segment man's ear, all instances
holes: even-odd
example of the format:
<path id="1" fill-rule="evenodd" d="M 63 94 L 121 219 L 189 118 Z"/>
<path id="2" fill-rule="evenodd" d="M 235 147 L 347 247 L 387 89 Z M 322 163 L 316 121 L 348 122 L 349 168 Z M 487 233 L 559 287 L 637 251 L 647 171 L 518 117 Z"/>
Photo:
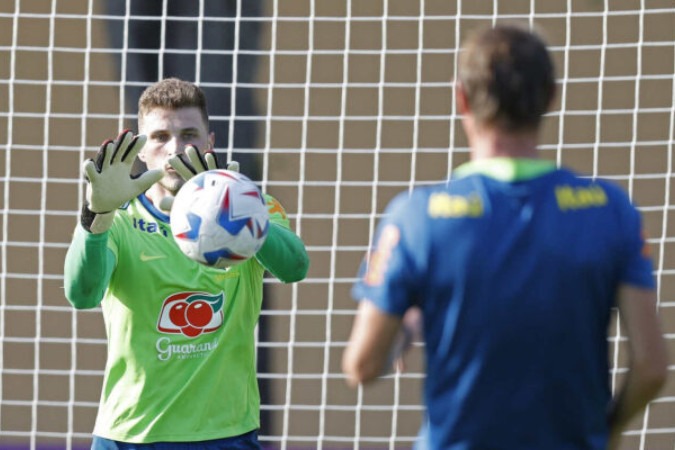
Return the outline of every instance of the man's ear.
<path id="1" fill-rule="evenodd" d="M 144 165 L 146 160 L 145 149 L 145 144 L 138 153 L 137 155 L 137 159 L 143 162 Z M 142 131 L 139 130 L 138 135 L 143 134 Z M 147 140 L 146 143 L 147 145 Z"/>
<path id="2" fill-rule="evenodd" d="M 457 107 L 457 112 L 463 115 L 469 112 L 470 108 L 466 92 L 462 83 L 458 79 L 455 82 L 455 99 Z"/>
<path id="3" fill-rule="evenodd" d="M 134 161 L 132 169 L 132 175 L 137 176 L 141 174 L 147 170 L 146 159 L 144 148 L 142 148 Z"/>
<path id="4" fill-rule="evenodd" d="M 211 131 L 210 133 L 209 131 L 208 139 L 209 147 L 207 150 L 215 151 L 215 132 Z"/>
<path id="5" fill-rule="evenodd" d="M 552 87 L 552 91 L 550 97 L 549 103 L 547 106 L 547 112 L 553 111 L 552 110 L 558 97 L 559 93 L 558 85 L 555 82 Z"/>

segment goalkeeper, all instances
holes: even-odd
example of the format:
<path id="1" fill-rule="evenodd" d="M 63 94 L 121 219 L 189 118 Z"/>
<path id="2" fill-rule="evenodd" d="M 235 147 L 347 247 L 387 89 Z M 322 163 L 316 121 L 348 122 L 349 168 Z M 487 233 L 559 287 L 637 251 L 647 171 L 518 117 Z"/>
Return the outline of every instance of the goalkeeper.
<path id="1" fill-rule="evenodd" d="M 172 199 L 186 179 L 199 172 L 217 167 L 211 151 L 215 136 L 209 132 L 206 100 L 202 91 L 194 84 L 176 79 L 165 79 L 147 88 L 139 99 L 138 136 L 126 130 L 113 141 L 104 142 L 96 158 L 85 162 L 83 169 L 88 182 L 86 200 L 65 260 L 65 295 L 75 308 L 84 309 L 101 306 L 107 332 L 108 354 L 100 404 L 93 433 L 93 449 L 188 449 L 258 449 L 259 397 L 255 368 L 254 330 L 260 313 L 265 269 L 284 283 L 303 280 L 310 264 L 302 240 L 292 231 L 281 204 L 266 195 L 271 221 L 266 242 L 254 258 L 224 270 L 203 266 L 184 256 L 172 239 L 168 213 Z M 182 334 L 184 316 L 175 314 L 176 307 L 185 307 L 195 298 L 209 303 L 214 320 L 197 337 Z M 132 164 L 137 156 L 149 169 L 137 177 L 131 176 Z"/>
<path id="2" fill-rule="evenodd" d="M 542 40 L 527 29 L 509 24 L 478 31 L 467 41 L 460 56 L 455 94 L 471 153 L 471 161 L 456 169 L 448 182 L 404 193 L 393 200 L 378 228 L 375 246 L 352 293 L 360 301 L 349 344 L 343 356 L 343 368 L 351 385 L 374 380 L 387 365 L 389 350 L 403 340 L 397 338 L 403 319 L 413 307 L 421 309 L 427 371 L 424 392 L 428 420 L 423 428 L 422 449 L 617 449 L 623 427 L 658 393 L 667 375 L 667 356 L 657 314 L 652 266 L 642 232 L 641 216 L 620 188 L 608 182 L 583 177 L 539 157 L 537 143 L 541 120 L 553 101 L 555 89 L 553 62 Z M 613 399 L 610 393 L 607 334 L 612 310 L 617 305 L 628 337 L 629 371 Z"/>

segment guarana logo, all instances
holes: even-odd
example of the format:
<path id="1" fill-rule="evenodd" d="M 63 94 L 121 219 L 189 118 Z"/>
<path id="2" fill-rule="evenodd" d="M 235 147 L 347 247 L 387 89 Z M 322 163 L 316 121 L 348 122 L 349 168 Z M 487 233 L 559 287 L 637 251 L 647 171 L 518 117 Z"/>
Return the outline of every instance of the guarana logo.
<path id="1" fill-rule="evenodd" d="M 200 292 L 180 292 L 167 297 L 163 303 L 159 316 L 157 328 L 161 333 L 176 334 L 182 334 L 190 338 L 194 338 L 200 335 L 216 331 L 223 324 L 223 314 L 224 296 L 223 291 L 216 295 Z"/>

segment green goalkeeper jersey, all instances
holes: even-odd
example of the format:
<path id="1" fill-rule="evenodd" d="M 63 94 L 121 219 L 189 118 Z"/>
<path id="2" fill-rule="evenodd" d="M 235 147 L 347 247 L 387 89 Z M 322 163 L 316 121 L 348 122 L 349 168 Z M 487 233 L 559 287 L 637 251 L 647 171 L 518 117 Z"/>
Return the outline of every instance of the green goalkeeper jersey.
<path id="1" fill-rule="evenodd" d="M 65 273 L 66 296 L 76 308 L 92 308 L 100 303 L 107 331 L 108 353 L 100 405 L 94 431 L 95 435 L 119 441 L 140 443 L 163 441 L 181 442 L 207 440 L 239 435 L 259 428 L 259 397 L 255 367 L 254 330 L 261 310 L 263 278 L 265 268 L 283 281 L 297 281 L 305 276 L 308 262 L 303 243 L 290 229 L 283 208 L 268 195 L 271 217 L 268 238 L 256 257 L 226 270 L 212 268 L 199 264 L 184 256 L 173 240 L 167 216 L 159 211 L 142 195 L 118 211 L 110 231 L 94 236 L 78 226 L 66 258 Z"/>

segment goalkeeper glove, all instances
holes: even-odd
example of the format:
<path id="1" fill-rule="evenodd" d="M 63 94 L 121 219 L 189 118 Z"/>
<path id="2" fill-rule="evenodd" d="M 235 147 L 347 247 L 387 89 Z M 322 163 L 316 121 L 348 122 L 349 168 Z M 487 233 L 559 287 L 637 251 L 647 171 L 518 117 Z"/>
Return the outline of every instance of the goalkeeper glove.
<path id="1" fill-rule="evenodd" d="M 155 183 L 161 179 L 164 174 L 163 170 L 150 170 L 134 178 L 131 174 L 134 160 L 146 142 L 146 136 L 142 135 L 134 136 L 131 131 L 125 130 L 113 141 L 107 140 L 101 146 L 95 160 L 89 159 L 85 161 L 82 168 L 88 182 L 85 202 L 80 218 L 82 226 L 88 231 L 95 234 L 102 233 L 109 229 L 112 223 L 116 209 L 148 189 Z"/>
<path id="2" fill-rule="evenodd" d="M 213 152 L 207 152 L 203 154 L 193 145 L 188 145 L 184 153 L 178 154 L 169 159 L 169 163 L 179 174 L 186 181 L 199 173 L 210 170 L 218 169 L 217 161 Z"/>
<path id="3" fill-rule="evenodd" d="M 202 154 L 194 145 L 188 145 L 184 153 L 176 155 L 169 159 L 169 165 L 186 181 L 198 174 L 206 171 L 219 169 L 216 158 L 214 153 L 209 151 Z M 161 210 L 170 211 L 174 200 L 174 196 L 166 196 L 161 200 L 159 205 Z M 236 161 L 230 161 L 227 166 L 227 170 L 239 172 L 239 163 Z"/>

